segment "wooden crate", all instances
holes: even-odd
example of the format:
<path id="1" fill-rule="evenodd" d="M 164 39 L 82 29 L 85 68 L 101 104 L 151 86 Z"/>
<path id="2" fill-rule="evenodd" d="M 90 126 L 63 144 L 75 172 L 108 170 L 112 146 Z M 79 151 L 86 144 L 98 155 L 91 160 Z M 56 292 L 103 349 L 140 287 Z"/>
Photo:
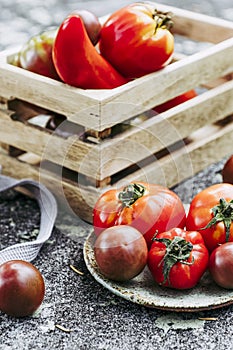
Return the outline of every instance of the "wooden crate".
<path id="1" fill-rule="evenodd" d="M 175 37 L 204 43 L 203 49 L 189 56 L 184 56 L 176 52 L 172 63 L 164 69 L 135 80 L 112 90 L 85 90 L 74 88 L 62 83 L 30 72 L 10 64 L 12 56 L 17 50 L 2 52 L 0 56 L 0 98 L 1 102 L 0 117 L 0 162 L 4 174 L 20 178 L 28 177 L 41 181 L 55 193 L 61 203 L 85 220 L 92 222 L 92 208 L 100 193 L 112 186 L 119 186 L 134 180 L 141 180 L 165 185 L 170 187 L 189 177 L 209 165 L 232 153 L 233 125 L 232 121 L 233 107 L 233 83 L 232 79 L 233 65 L 233 23 L 215 18 L 168 6 L 158 5 L 160 11 L 171 11 L 174 15 L 174 26 L 173 30 Z M 191 100 L 160 114 L 150 111 L 154 107 L 192 88 L 199 89 L 200 94 Z M 55 131 L 49 130 L 45 121 L 51 117 L 64 120 Z"/>

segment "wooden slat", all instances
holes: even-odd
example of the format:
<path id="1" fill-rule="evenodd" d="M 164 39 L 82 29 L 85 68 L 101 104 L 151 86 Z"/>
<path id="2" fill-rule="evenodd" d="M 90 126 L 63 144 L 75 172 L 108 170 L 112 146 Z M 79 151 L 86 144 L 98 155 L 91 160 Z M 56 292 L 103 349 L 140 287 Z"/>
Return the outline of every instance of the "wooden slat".
<path id="1" fill-rule="evenodd" d="M 199 13 L 178 8 L 172 6 L 168 6 L 160 4 L 156 5 L 160 11 L 171 12 L 174 14 L 173 21 L 174 19 L 174 33 L 185 36 L 188 38 L 199 41 L 214 43 L 215 44 L 230 38 L 233 36 L 233 22 Z"/>
<path id="2" fill-rule="evenodd" d="M 3 57 L 0 53 L 0 75 L 1 79 L 0 90 L 0 96 L 7 98 L 16 97 L 25 101 L 29 101 L 36 105 L 61 114 L 68 116 L 71 114 L 76 121 L 77 122 L 75 115 L 78 111 L 78 123 L 87 127 L 91 125 L 98 130 L 99 126 L 99 100 L 95 98 L 96 91 L 85 91 L 85 90 L 72 87 L 57 81 L 28 71 L 18 67 L 13 66 L 7 63 L 7 56 Z"/>
<path id="3" fill-rule="evenodd" d="M 106 123 L 101 127 L 107 127 L 118 121 L 127 120 L 131 115 L 135 115 L 141 113 L 147 109 L 153 108 L 154 106 L 172 98 L 190 89 L 227 74 L 233 72 L 233 37 L 210 48 L 171 64 L 159 71 L 145 76 L 127 84 L 119 90 L 119 94 L 116 94 L 102 102 L 101 107 L 101 114 L 105 117 L 100 121 Z"/>
<path id="4" fill-rule="evenodd" d="M 52 134 L 43 129 L 37 128 L 29 124 L 25 124 L 20 122 L 14 121 L 10 118 L 10 114 L 0 110 L 0 140 L 2 142 L 28 152 L 34 153 L 42 158 L 76 171 L 80 171 L 87 176 L 93 176 L 93 170 L 96 172 L 99 168 L 99 158 L 98 145 L 94 145 L 86 143 L 78 139 L 78 137 L 74 135 L 66 139 L 61 138 L 54 133 Z"/>
<path id="5" fill-rule="evenodd" d="M 144 181 L 161 184 L 170 187 L 176 185 L 186 179 L 193 177 L 198 172 L 204 169 L 208 166 L 223 159 L 226 156 L 232 154 L 233 127 L 233 123 L 230 123 L 223 127 L 211 127 L 212 132 L 207 136 L 207 132 L 199 138 L 196 134 L 196 139 L 186 146 L 156 161 L 148 165 L 129 175 L 124 178 L 125 183 L 132 181 Z M 117 182 L 115 186 L 120 186 Z"/>
<path id="6" fill-rule="evenodd" d="M 128 131 L 117 135 L 117 137 L 106 140 L 97 145 L 86 143 L 80 140 L 74 135 L 66 139 L 61 138 L 55 134 L 51 134 L 41 129 L 25 124 L 13 121 L 4 112 L 0 112 L 0 139 L 4 142 L 25 151 L 34 153 L 42 158 L 50 161 L 93 178 L 98 181 L 102 181 L 133 164 L 138 162 L 188 136 L 194 131 L 206 125 L 214 122 L 225 117 L 233 112 L 233 81 L 230 81 L 206 92 L 187 102 L 152 118 L 132 128 Z"/>
<path id="7" fill-rule="evenodd" d="M 233 72 L 233 37 L 198 53 L 173 63 L 161 70 L 138 79 L 112 90 L 85 90 L 74 88 L 53 80 L 24 70 L 1 61 L 0 66 L 1 85 L 0 86 L 0 96 L 8 98 L 13 96 L 65 115 L 72 121 L 89 128 L 100 131 L 112 126 L 117 123 L 124 121 L 131 117 L 184 92 L 190 89 L 227 74 Z"/>
<path id="8" fill-rule="evenodd" d="M 154 159 L 149 165 L 143 167 L 139 170 L 124 177 L 113 186 L 118 187 L 131 181 L 145 181 L 159 184 L 171 187 L 184 180 L 192 176 L 199 171 L 211 164 L 218 161 L 228 154 L 232 154 L 233 122 L 223 127 L 211 126 L 210 131 L 208 136 L 204 138 L 203 135 L 197 134 L 192 142 L 186 146 L 158 160 Z M 110 188 L 109 186 L 99 189 L 92 186 L 81 185 L 67 181 L 54 174 L 45 171 L 37 167 L 20 162 L 15 158 L 10 157 L 2 150 L 0 150 L 0 162 L 3 166 L 3 174 L 14 177 L 21 178 L 32 178 L 45 184 L 56 195 L 62 209 L 72 212 L 79 217 L 91 223 L 92 221 L 92 213 L 93 207 L 99 195 Z"/>
<path id="9" fill-rule="evenodd" d="M 152 118 L 132 128 L 128 131 L 119 135 L 114 139 L 104 141 L 101 145 L 101 163 L 100 167 L 101 171 L 101 179 L 110 176 L 127 167 L 165 148 L 170 146 L 176 142 L 185 138 L 195 131 L 204 126 L 215 122 L 233 113 L 233 81 L 230 81 L 198 96 L 178 106 Z"/>
<path id="10" fill-rule="evenodd" d="M 15 158 L 9 157 L 0 147 L 0 164 L 2 164 L 2 173 L 5 175 L 20 179 L 29 178 L 33 179 L 42 183 L 52 191 L 56 197 L 59 207 L 59 212 L 68 212 L 68 213 L 91 223 L 92 221 L 92 214 L 93 206 L 100 194 L 100 190 L 93 187 L 82 187 L 77 184 L 63 180 L 58 176 L 56 174 L 47 172 L 37 167 L 19 161 Z"/>

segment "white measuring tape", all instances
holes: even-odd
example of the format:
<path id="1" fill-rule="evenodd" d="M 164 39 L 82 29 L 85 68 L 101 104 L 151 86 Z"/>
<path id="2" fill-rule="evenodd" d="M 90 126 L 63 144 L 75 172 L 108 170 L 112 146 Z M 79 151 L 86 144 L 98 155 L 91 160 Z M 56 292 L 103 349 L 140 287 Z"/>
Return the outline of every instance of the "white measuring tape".
<path id="1" fill-rule="evenodd" d="M 51 192 L 43 185 L 38 182 L 28 179 L 19 180 L 9 177 L 0 174 L 0 193 L 16 187 L 20 187 L 25 189 L 30 192 L 37 201 L 39 205 L 41 213 L 39 234 L 35 240 L 28 242 L 18 243 L 8 247 L 0 251 L 0 264 L 10 260 L 18 260 L 31 261 L 36 258 L 43 244 L 48 240 L 51 235 L 53 229 L 57 214 L 57 204 L 55 198 Z"/>

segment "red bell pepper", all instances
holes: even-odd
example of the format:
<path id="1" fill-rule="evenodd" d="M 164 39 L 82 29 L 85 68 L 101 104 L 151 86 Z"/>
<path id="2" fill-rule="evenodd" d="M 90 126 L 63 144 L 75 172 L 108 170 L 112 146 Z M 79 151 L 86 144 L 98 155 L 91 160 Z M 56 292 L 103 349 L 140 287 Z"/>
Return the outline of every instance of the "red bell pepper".
<path id="1" fill-rule="evenodd" d="M 119 74 L 106 60 L 106 59 L 101 56 L 92 43 L 89 38 L 82 19 L 79 15 L 74 14 L 67 17 L 60 26 L 53 47 L 53 61 L 56 69 L 61 79 L 66 83 L 73 86 L 85 89 L 111 89 L 124 84 L 128 81 Z"/>

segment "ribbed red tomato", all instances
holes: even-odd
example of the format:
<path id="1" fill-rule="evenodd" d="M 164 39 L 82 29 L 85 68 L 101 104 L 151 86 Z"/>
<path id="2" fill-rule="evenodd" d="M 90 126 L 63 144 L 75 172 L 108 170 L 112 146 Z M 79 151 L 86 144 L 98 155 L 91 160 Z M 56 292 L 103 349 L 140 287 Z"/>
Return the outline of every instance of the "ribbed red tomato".
<path id="1" fill-rule="evenodd" d="M 205 247 L 203 239 L 200 233 L 195 231 L 186 231 L 179 228 L 175 228 L 170 231 L 158 234 L 155 238 L 148 255 L 148 265 L 153 277 L 157 283 L 163 286 L 178 289 L 186 289 L 193 288 L 198 282 L 208 267 L 209 255 L 207 248 Z"/>
<path id="2" fill-rule="evenodd" d="M 151 2 L 136 2 L 122 8 L 111 14 L 107 21 L 103 24 L 99 44 L 101 54 L 123 75 L 127 78 L 133 79 L 155 71 L 167 65 L 171 60 L 174 49 L 174 39 L 173 35 L 169 30 L 171 23 L 171 18 L 169 14 L 160 12 L 155 8 L 155 4 Z"/>
<path id="3" fill-rule="evenodd" d="M 211 186 L 198 193 L 191 202 L 189 211 L 187 217 L 187 222 L 186 224 L 187 230 L 198 230 L 202 235 L 206 245 L 210 252 L 219 245 L 229 241 L 233 241 L 233 186 L 232 184 L 220 183 Z"/>
<path id="4" fill-rule="evenodd" d="M 143 234 L 149 248 L 151 245 L 153 236 L 157 232 L 163 232 L 175 227 L 184 227 L 186 222 L 186 216 L 184 207 L 178 195 L 169 189 L 163 186 L 141 182 L 135 182 L 118 189 L 112 189 L 107 191 L 100 196 L 95 205 L 93 213 L 93 224 L 96 235 L 99 235 L 105 228 L 118 225 L 129 225 L 136 228 Z"/>

